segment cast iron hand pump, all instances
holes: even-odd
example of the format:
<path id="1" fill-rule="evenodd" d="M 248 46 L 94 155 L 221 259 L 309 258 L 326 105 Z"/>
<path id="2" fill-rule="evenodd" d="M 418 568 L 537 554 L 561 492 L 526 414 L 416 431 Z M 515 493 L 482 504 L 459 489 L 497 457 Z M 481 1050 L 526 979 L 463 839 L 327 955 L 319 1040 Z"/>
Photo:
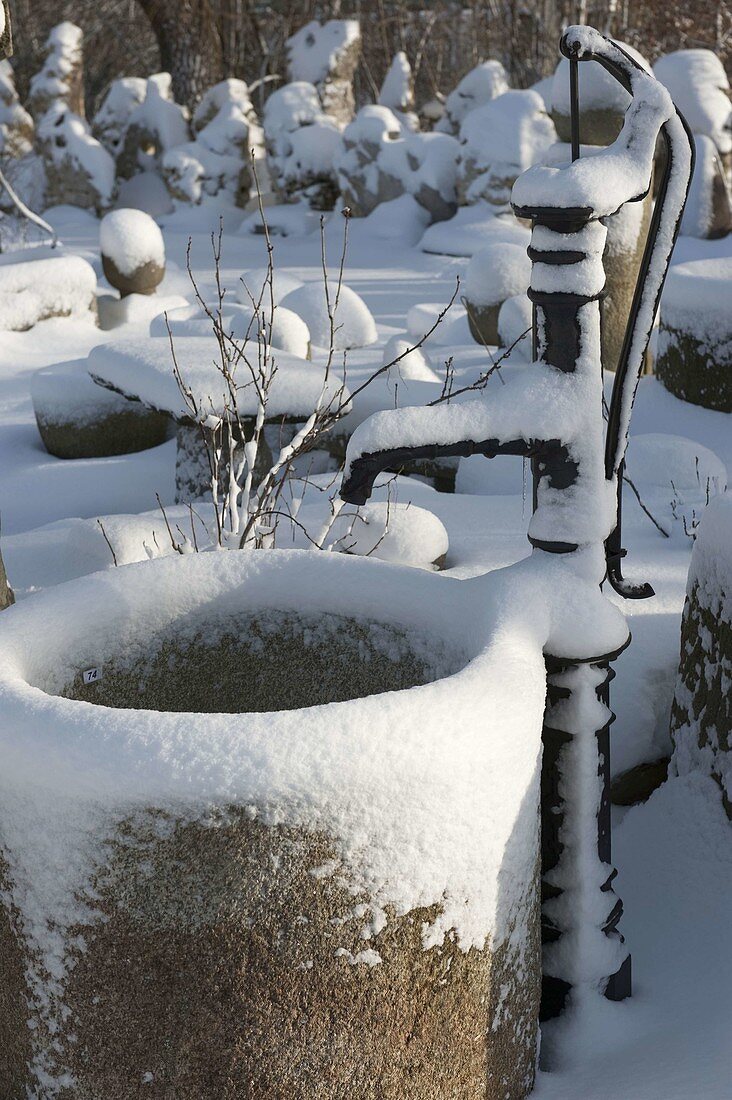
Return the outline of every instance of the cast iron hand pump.
<path id="1" fill-rule="evenodd" d="M 661 292 L 677 235 L 693 168 L 693 140 L 666 90 L 615 43 L 588 27 L 570 27 L 562 37 L 560 49 L 570 62 L 572 113 L 572 162 L 561 166 L 534 166 L 516 180 L 512 200 L 517 216 L 532 221 L 530 298 L 534 305 L 534 363 L 505 372 L 506 384 L 489 394 L 423 409 L 401 409 L 376 414 L 357 429 L 350 442 L 342 495 L 351 504 L 366 502 L 378 473 L 417 459 L 478 454 L 491 458 L 503 453 L 531 458 L 534 484 L 534 509 L 528 532 L 534 556 L 561 554 L 584 577 L 591 576 L 629 599 L 653 595 L 650 585 L 630 585 L 621 575 L 621 502 L 622 474 L 632 408 Z M 542 773 L 542 883 L 545 986 L 543 1016 L 559 1012 L 571 987 L 586 979 L 586 971 L 572 957 L 579 917 L 569 912 L 582 862 L 561 839 L 580 811 L 560 794 L 560 782 L 577 764 L 570 751 L 587 731 L 579 730 L 571 705 L 584 691 L 602 708 L 592 735 L 601 789 L 597 820 L 596 854 L 607 873 L 595 900 L 604 947 L 593 956 L 606 959 L 599 984 L 609 998 L 620 999 L 630 994 L 630 959 L 617 926 L 623 906 L 612 890 L 609 794 L 610 662 L 618 653 L 600 653 L 590 661 L 572 661 L 547 654 L 548 690 Z M 666 145 L 666 161 L 614 382 L 607 427 L 603 417 L 600 304 L 606 283 L 602 257 L 607 233 L 604 222 L 628 202 L 642 200 L 651 186 L 658 134 Z M 579 158 L 578 64 L 587 60 L 601 64 L 632 95 L 621 133 L 612 145 L 593 156 Z"/>

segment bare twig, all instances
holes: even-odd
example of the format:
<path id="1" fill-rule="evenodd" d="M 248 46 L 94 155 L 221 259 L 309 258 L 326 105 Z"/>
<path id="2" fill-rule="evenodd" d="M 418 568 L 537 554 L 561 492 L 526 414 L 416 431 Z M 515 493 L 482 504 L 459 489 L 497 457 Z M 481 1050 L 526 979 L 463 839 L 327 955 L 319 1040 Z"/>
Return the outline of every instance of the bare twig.
<path id="1" fill-rule="evenodd" d="M 117 567 L 118 563 L 115 551 L 113 546 L 102 523 L 101 519 L 97 518 L 97 522 L 109 549 L 113 560 L 114 566 Z"/>
<path id="2" fill-rule="evenodd" d="M 648 517 L 660 533 L 666 538 L 670 538 L 670 533 L 657 521 L 643 501 L 637 487 L 625 471 L 623 474 L 623 481 L 628 484 L 636 497 L 638 503 L 642 510 Z"/>

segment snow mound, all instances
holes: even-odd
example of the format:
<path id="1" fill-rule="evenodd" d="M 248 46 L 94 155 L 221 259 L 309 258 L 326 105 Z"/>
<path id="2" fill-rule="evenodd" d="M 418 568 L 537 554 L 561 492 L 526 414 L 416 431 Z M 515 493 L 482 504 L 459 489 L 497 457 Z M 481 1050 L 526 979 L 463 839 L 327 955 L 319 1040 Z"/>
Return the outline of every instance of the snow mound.
<path id="1" fill-rule="evenodd" d="M 373 344 L 378 338 L 376 326 L 372 315 L 365 303 L 356 292 L 346 285 L 341 285 L 339 294 L 337 281 L 328 280 L 328 291 L 330 308 L 334 313 L 333 347 L 336 352 Z M 282 306 L 300 316 L 308 328 L 313 344 L 321 348 L 329 348 L 331 341 L 331 327 L 324 283 L 317 281 L 303 286 L 287 294 L 282 300 Z M 336 294 L 338 301 L 336 309 Z"/>
<path id="2" fill-rule="evenodd" d="M 441 380 L 435 371 L 428 355 L 422 348 L 415 348 L 412 341 L 405 337 L 396 335 L 390 338 L 384 346 L 382 358 L 382 366 L 392 363 L 395 359 L 399 359 L 385 374 L 387 381 L 393 385 L 398 385 L 401 381 L 406 379 L 433 382 L 440 382 Z"/>
<path id="3" fill-rule="evenodd" d="M 385 561 L 414 567 L 429 568 L 444 561 L 449 547 L 448 534 L 442 522 L 431 512 L 415 505 L 381 501 L 369 503 L 357 509 L 346 509 L 338 515 L 328 535 L 328 546 L 339 552 L 360 556 L 373 556 Z M 322 509 L 306 505 L 298 512 L 298 518 L 308 530 L 318 530 L 323 521 Z M 320 525 L 311 521 L 310 511 L 314 512 L 313 519 L 320 518 Z M 308 547 L 301 532 L 302 548 Z"/>
<path id="4" fill-rule="evenodd" d="M 175 208 L 169 192 L 162 178 L 156 171 L 149 170 L 140 172 L 129 179 L 122 179 L 118 181 L 118 186 L 116 204 L 116 208 L 139 209 L 156 219 L 172 213 Z"/>
<path id="5" fill-rule="evenodd" d="M 139 268 L 149 263 L 163 268 L 165 264 L 165 248 L 162 234 L 158 226 L 152 218 L 141 210 L 133 209 L 116 209 L 105 216 L 100 223 L 100 245 L 103 254 L 109 257 L 123 275 L 132 276 Z"/>
<path id="6" fill-rule="evenodd" d="M 76 319 L 91 318 L 89 312 L 94 303 L 97 280 L 93 269 L 87 261 L 77 256 L 60 255 L 56 258 L 32 260 L 15 263 L 0 263 L 0 330 L 26 331 L 42 320 L 52 317 L 70 316 Z"/>
<path id="7" fill-rule="evenodd" d="M 725 464 L 713 451 L 687 438 L 662 433 L 649 433 L 631 436 L 627 459 L 627 468 L 636 484 L 668 490 L 673 485 L 678 490 L 704 494 L 707 481 L 711 483 L 714 494 L 724 492 L 727 485 L 727 473 Z"/>
<path id="8" fill-rule="evenodd" d="M 525 248 L 518 244 L 506 243 L 496 244 L 488 246 L 475 253 L 468 264 L 463 286 L 465 296 L 471 304 L 479 306 L 492 305 L 505 302 L 509 298 L 526 293 L 531 279 L 532 265 Z"/>
<path id="9" fill-rule="evenodd" d="M 507 75 L 503 66 L 498 60 L 488 60 L 480 64 L 466 74 L 445 101 L 443 117 L 437 123 L 435 130 L 455 135 L 459 133 L 462 122 L 470 112 L 508 91 L 509 87 Z"/>
<path id="10" fill-rule="evenodd" d="M 531 332 L 521 340 L 522 335 L 532 328 L 532 305 L 526 293 L 520 293 L 505 300 L 501 306 L 498 317 L 498 330 L 501 342 L 504 347 L 510 347 L 520 340 L 514 352 L 530 360 L 531 355 Z"/>
<path id="11" fill-rule="evenodd" d="M 250 305 L 252 297 L 257 303 L 261 297 L 263 306 L 266 306 L 270 299 L 269 274 L 267 267 L 246 270 L 236 284 L 236 296 L 238 301 L 246 305 Z M 302 281 L 289 273 L 275 268 L 272 272 L 272 294 L 275 305 L 280 305 L 284 297 L 291 292 L 303 286 Z"/>
<path id="12" fill-rule="evenodd" d="M 265 295 L 259 308 L 257 318 L 252 303 L 225 307 L 223 320 L 225 330 L 231 332 L 233 338 L 241 343 L 248 341 L 256 344 L 260 338 L 265 336 L 272 348 L 290 353 L 302 359 L 309 358 L 311 342 L 310 333 L 306 324 L 299 315 L 281 305 L 276 305 L 272 314 L 269 298 Z M 209 328 L 211 332 L 211 322 L 207 319 Z"/>

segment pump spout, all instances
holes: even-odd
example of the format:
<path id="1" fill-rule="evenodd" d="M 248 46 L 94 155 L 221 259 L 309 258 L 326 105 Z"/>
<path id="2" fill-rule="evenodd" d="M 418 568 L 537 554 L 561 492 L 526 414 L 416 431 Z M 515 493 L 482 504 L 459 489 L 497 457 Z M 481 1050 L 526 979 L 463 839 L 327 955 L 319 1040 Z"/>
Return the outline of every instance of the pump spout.
<path id="1" fill-rule="evenodd" d="M 444 457 L 468 457 L 478 454 L 491 459 L 501 454 L 529 457 L 537 456 L 548 445 L 529 442 L 519 439 L 501 443 L 497 438 L 480 441 L 466 440 L 448 444 L 425 444 L 417 446 L 398 446 L 372 452 L 362 452 L 355 457 L 348 468 L 339 494 L 346 503 L 359 506 L 365 504 L 372 494 L 377 476 L 384 471 L 398 471 L 408 464 L 420 460 L 431 460 Z M 560 441 L 553 441 L 557 447 Z"/>

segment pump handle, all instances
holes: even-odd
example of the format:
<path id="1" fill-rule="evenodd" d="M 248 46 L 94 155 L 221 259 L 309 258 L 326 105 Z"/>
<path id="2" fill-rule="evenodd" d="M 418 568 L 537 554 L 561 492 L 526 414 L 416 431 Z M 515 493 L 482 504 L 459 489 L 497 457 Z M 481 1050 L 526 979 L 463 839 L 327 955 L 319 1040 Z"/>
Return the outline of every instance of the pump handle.
<path id="1" fill-rule="evenodd" d="M 606 542 L 607 577 L 613 589 L 626 598 L 645 598 L 654 594 L 650 584 L 632 585 L 622 577 L 622 482 L 631 413 L 664 283 L 678 234 L 694 168 L 695 148 L 689 125 L 670 99 L 670 116 L 660 128 L 666 154 L 665 163 L 639 271 L 614 380 L 606 433 L 605 473 L 608 480 L 618 477 L 618 502 L 615 528 Z M 560 50 L 571 62 L 596 60 L 633 96 L 643 93 L 643 86 L 659 82 L 618 44 L 589 27 L 569 27 L 560 41 Z"/>

